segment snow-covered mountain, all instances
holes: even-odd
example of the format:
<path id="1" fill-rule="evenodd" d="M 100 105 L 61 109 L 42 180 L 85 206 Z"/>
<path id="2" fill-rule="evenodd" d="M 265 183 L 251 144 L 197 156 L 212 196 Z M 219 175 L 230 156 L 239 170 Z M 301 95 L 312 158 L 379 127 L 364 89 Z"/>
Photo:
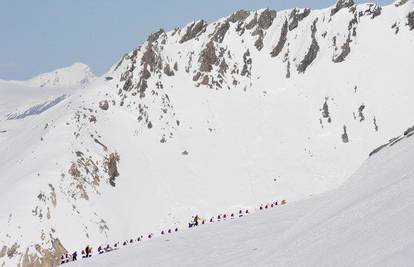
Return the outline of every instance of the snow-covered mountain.
<path id="1" fill-rule="evenodd" d="M 0 166 L 1 200 L 0 261 L 6 265 L 39 266 L 56 265 L 62 252 L 124 239 L 148 232 L 157 232 L 167 226 L 183 226 L 196 213 L 206 217 L 225 211 L 278 199 L 294 202 L 338 187 L 350 177 L 374 149 L 413 125 L 414 97 L 410 75 L 414 67 L 414 1 L 402 1 L 383 7 L 373 4 L 356 5 L 350 0 L 339 0 L 335 6 L 320 10 L 311 9 L 240 11 L 212 23 L 197 21 L 169 32 L 161 30 L 149 36 L 147 41 L 130 53 L 125 55 L 102 77 L 89 79 L 87 85 L 79 79 L 65 89 L 53 88 L 54 76 L 38 79 L 36 93 L 12 87 L 13 82 L 0 82 Z M 34 96 L 43 89 L 46 93 L 40 97 Z"/>
<path id="2" fill-rule="evenodd" d="M 263 211 L 238 219 L 204 225 L 197 228 L 164 236 L 159 236 L 150 241 L 137 244 L 130 244 L 122 249 L 87 259 L 83 259 L 70 266 L 94 266 L 98 267 L 113 266 L 279 266 L 411 266 L 414 253 L 413 241 L 414 235 L 413 219 L 414 201 L 414 127 L 396 142 L 379 152 L 364 163 L 360 169 L 341 187 L 317 197 Z"/>

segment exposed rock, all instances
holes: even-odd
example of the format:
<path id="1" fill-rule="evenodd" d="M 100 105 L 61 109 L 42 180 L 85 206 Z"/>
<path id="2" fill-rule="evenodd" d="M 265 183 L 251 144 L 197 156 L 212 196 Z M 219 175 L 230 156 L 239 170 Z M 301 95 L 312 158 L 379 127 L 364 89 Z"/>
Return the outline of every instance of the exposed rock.
<path id="1" fill-rule="evenodd" d="M 193 76 L 193 80 L 194 82 L 199 80 L 201 76 L 201 72 L 197 72 L 197 74 Z"/>
<path id="2" fill-rule="evenodd" d="M 365 109 L 365 105 L 361 105 L 358 109 L 358 115 L 360 119 L 360 123 L 361 122 L 365 120 L 365 115 L 364 117 L 363 110 Z"/>
<path id="3" fill-rule="evenodd" d="M 8 258 L 12 258 L 18 253 L 18 249 L 20 246 L 16 243 L 14 244 L 9 248 L 8 248 L 6 253 Z"/>
<path id="4" fill-rule="evenodd" d="M 219 67 L 219 73 L 223 75 L 226 73 L 229 67 L 228 64 L 227 64 L 225 59 L 223 59 L 220 64 Z"/>
<path id="5" fill-rule="evenodd" d="M 206 31 L 208 25 L 204 20 L 200 20 L 200 21 L 192 23 L 188 28 L 187 26 L 187 30 L 186 32 L 179 42 L 182 43 L 193 39 L 199 36 Z"/>
<path id="6" fill-rule="evenodd" d="M 336 6 L 331 10 L 331 16 L 335 15 L 337 12 L 344 8 L 348 8 L 354 6 L 355 4 L 353 0 L 339 0 L 336 2 Z"/>
<path id="7" fill-rule="evenodd" d="M 207 75 L 205 75 L 202 80 L 201 83 L 203 85 L 209 85 L 209 76 Z"/>
<path id="8" fill-rule="evenodd" d="M 123 88 L 124 91 L 130 91 L 132 89 L 133 83 L 131 78 L 128 78 L 125 82 Z"/>
<path id="9" fill-rule="evenodd" d="M 414 126 L 413 126 L 409 128 L 405 131 L 404 132 L 404 136 L 407 136 L 414 132 Z"/>
<path id="10" fill-rule="evenodd" d="M 408 0 L 398 0 L 394 2 L 394 5 L 397 7 L 403 6 L 404 5 L 410 1 Z"/>
<path id="11" fill-rule="evenodd" d="M 213 34 L 212 40 L 219 43 L 223 43 L 222 42 L 226 34 L 230 27 L 230 23 L 227 21 L 218 26 Z"/>
<path id="12" fill-rule="evenodd" d="M 240 10 L 231 15 L 228 19 L 229 22 L 234 23 L 238 22 L 243 21 L 250 15 L 250 11 Z"/>
<path id="13" fill-rule="evenodd" d="M 272 50 L 271 55 L 273 57 L 277 57 L 281 52 L 287 40 L 288 26 L 288 22 L 286 19 L 281 30 L 281 35 L 277 44 L 276 47 Z"/>
<path id="14" fill-rule="evenodd" d="M 295 29 L 298 25 L 300 21 L 301 21 L 305 18 L 310 14 L 311 10 L 306 8 L 302 12 L 298 9 L 294 8 L 292 11 L 289 18 L 289 31 L 291 31 Z"/>
<path id="15" fill-rule="evenodd" d="M 304 73 L 308 67 L 316 58 L 320 48 L 318 43 L 317 43 L 315 35 L 317 30 L 316 25 L 318 19 L 316 18 L 313 23 L 311 27 L 312 35 L 311 33 L 312 42 L 310 47 L 307 53 L 304 58 L 300 63 L 297 68 L 298 72 L 300 73 Z"/>
<path id="16" fill-rule="evenodd" d="M 375 116 L 373 119 L 374 128 L 377 133 L 379 129 L 379 128 L 377 124 L 377 121 Z"/>
<path id="17" fill-rule="evenodd" d="M 369 10 L 365 11 L 366 16 L 367 15 L 370 15 L 371 17 L 371 19 L 373 19 L 378 16 L 381 15 L 382 11 L 382 7 L 378 5 L 374 4 L 369 4 L 370 6 Z"/>
<path id="18" fill-rule="evenodd" d="M 174 71 L 172 70 L 171 69 L 169 64 L 166 64 L 164 68 L 164 74 L 168 76 L 174 76 Z"/>
<path id="19" fill-rule="evenodd" d="M 287 62 L 287 67 L 285 68 L 287 68 L 286 72 L 287 70 L 286 74 L 286 78 L 290 78 L 291 76 L 291 72 L 290 67 L 291 69 L 291 64 L 289 60 Z"/>
<path id="20" fill-rule="evenodd" d="M 375 154 L 382 150 L 383 149 L 388 146 L 388 142 L 387 144 L 382 145 L 372 151 L 369 155 L 370 157 Z"/>
<path id="21" fill-rule="evenodd" d="M 99 109 L 100 107 L 103 111 L 104 109 L 105 111 L 109 109 L 109 104 L 107 100 L 103 100 L 99 102 Z"/>
<path id="22" fill-rule="evenodd" d="M 391 28 L 395 30 L 395 34 L 398 34 L 400 29 L 399 28 L 399 23 L 398 25 L 396 21 L 392 26 Z"/>
<path id="23" fill-rule="evenodd" d="M 322 117 L 328 119 L 328 122 L 331 123 L 331 119 L 329 111 L 329 107 L 327 101 L 328 103 L 328 97 L 326 97 L 321 112 L 322 110 Z"/>
<path id="24" fill-rule="evenodd" d="M 336 57 L 334 56 L 332 60 L 335 63 L 339 63 L 345 61 L 346 57 L 350 54 L 351 51 L 350 44 L 352 42 L 350 34 L 349 34 L 347 39 L 343 45 L 342 45 L 341 49 L 341 53 L 337 56 Z M 336 37 L 335 39 L 334 44 L 336 47 Z"/>
<path id="25" fill-rule="evenodd" d="M 242 70 L 241 75 L 244 76 L 250 77 L 251 76 L 252 60 L 250 56 L 250 52 L 249 49 L 244 53 L 243 57 L 244 65 Z"/>
<path id="26" fill-rule="evenodd" d="M 253 29 L 258 23 L 258 17 L 256 12 L 255 15 L 252 20 L 248 23 L 246 25 L 246 29 L 249 30 Z"/>
<path id="27" fill-rule="evenodd" d="M 258 29 L 260 30 L 257 30 L 257 35 L 259 36 L 257 40 L 255 42 L 255 44 L 254 44 L 258 51 L 261 51 L 264 45 L 263 42 L 264 37 L 264 33 L 262 29 Z"/>
<path id="28" fill-rule="evenodd" d="M 162 29 L 161 29 L 158 31 L 153 33 L 149 36 L 147 40 L 149 43 L 153 43 L 153 42 L 157 41 L 162 34 L 165 34 L 165 31 Z"/>
<path id="29" fill-rule="evenodd" d="M 258 25 L 261 29 L 265 30 L 269 28 L 272 24 L 274 19 L 275 19 L 277 14 L 275 10 L 273 10 L 265 9 L 260 15 L 258 19 Z"/>
<path id="30" fill-rule="evenodd" d="M 4 257 L 6 254 L 7 250 L 7 246 L 3 246 L 0 252 L 0 258 Z"/>
<path id="31" fill-rule="evenodd" d="M 173 68 L 174 68 L 174 71 L 178 71 L 178 64 L 176 61 Z"/>
<path id="32" fill-rule="evenodd" d="M 76 164 L 74 163 L 72 163 L 68 171 L 68 172 L 72 177 L 79 178 L 81 174 Z"/>
<path id="33" fill-rule="evenodd" d="M 213 69 L 213 65 L 215 65 L 217 63 L 218 59 L 216 55 L 216 49 L 214 44 L 211 40 L 206 46 L 204 50 L 201 53 L 199 58 L 200 66 L 200 71 L 205 72 L 209 72 Z"/>
<path id="34" fill-rule="evenodd" d="M 94 123 L 96 123 L 97 120 L 95 115 L 90 115 L 89 120 L 89 122 Z"/>
<path id="35" fill-rule="evenodd" d="M 106 79 L 104 80 L 108 81 L 113 80 L 113 77 L 109 76 L 108 76 L 104 78 Z"/>
<path id="36" fill-rule="evenodd" d="M 408 25 L 410 30 L 414 30 L 414 11 L 411 11 L 407 16 L 407 27 Z"/>
<path id="37" fill-rule="evenodd" d="M 347 132 L 347 128 L 344 124 L 343 128 L 343 132 L 344 131 L 342 135 L 342 139 L 343 143 L 347 143 L 349 142 L 349 138 Z"/>
<path id="38" fill-rule="evenodd" d="M 143 65 L 148 65 L 150 68 L 150 72 L 152 72 L 156 70 L 158 68 L 160 61 L 159 57 L 156 54 L 153 47 L 152 43 L 149 43 L 146 48 L 141 60 Z"/>
<path id="39" fill-rule="evenodd" d="M 22 256 L 21 261 L 19 267 L 51 267 L 60 265 L 61 261 L 61 256 L 67 253 L 67 250 L 64 248 L 59 239 L 52 239 L 52 249 L 45 249 L 41 246 L 37 244 L 35 247 L 37 253 L 29 254 L 29 249 L 26 250 L 26 253 Z"/>
<path id="40" fill-rule="evenodd" d="M 119 155 L 116 153 L 111 153 L 107 159 L 106 158 L 106 163 L 107 173 L 109 177 L 109 181 L 112 186 L 115 186 L 115 178 L 119 176 L 118 168 L 117 165 L 120 159 Z"/>

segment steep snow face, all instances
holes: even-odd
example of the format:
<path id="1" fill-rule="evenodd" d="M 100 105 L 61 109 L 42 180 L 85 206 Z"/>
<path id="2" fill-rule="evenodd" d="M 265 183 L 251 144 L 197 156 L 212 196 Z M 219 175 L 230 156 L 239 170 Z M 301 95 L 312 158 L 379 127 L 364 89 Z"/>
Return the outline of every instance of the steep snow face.
<path id="1" fill-rule="evenodd" d="M 366 161 L 358 171 L 342 186 L 338 189 L 314 198 L 256 213 L 247 217 L 204 226 L 134 245 L 130 245 L 119 250 L 78 262 L 69 266 L 193 266 L 412 266 L 414 228 L 412 224 L 414 217 L 414 137 L 400 139 L 399 143 L 382 151 Z"/>
<path id="2" fill-rule="evenodd" d="M 2 97 L 0 129 L 0 165 L 1 181 L 0 194 L 4 203 L 14 199 L 11 205 L 0 205 L 1 239 L 5 253 L 0 259 L 9 265 L 21 260 L 26 266 L 40 259 L 54 265 L 63 251 L 78 249 L 88 243 L 94 246 L 160 230 L 168 226 L 183 226 L 196 213 L 206 217 L 228 210 L 252 206 L 275 199 L 299 200 L 338 187 L 353 173 L 375 148 L 391 139 L 412 124 L 414 94 L 411 87 L 411 71 L 414 67 L 413 33 L 411 19 L 414 9 L 413 1 L 382 7 L 372 4 L 355 5 L 349 0 L 324 10 L 297 9 L 277 12 L 265 9 L 254 12 L 239 11 L 212 24 L 200 21 L 170 32 L 160 31 L 151 35 L 143 45 L 126 55 L 103 76 L 90 82 L 86 88 L 75 86 L 34 99 L 20 91 L 13 91 L 7 86 Z"/>

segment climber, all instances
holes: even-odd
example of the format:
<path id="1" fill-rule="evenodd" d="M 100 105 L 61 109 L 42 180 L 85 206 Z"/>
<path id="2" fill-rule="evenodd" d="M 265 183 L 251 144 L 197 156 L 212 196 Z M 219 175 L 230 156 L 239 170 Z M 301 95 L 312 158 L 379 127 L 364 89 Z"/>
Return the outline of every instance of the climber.
<path id="1" fill-rule="evenodd" d="M 77 261 L 77 251 L 75 251 L 72 255 L 72 261 Z"/>
<path id="2" fill-rule="evenodd" d="M 98 249 L 98 254 L 103 254 L 104 253 L 104 249 L 103 251 L 102 246 L 99 246 Z"/>
<path id="3" fill-rule="evenodd" d="M 61 264 L 67 263 L 66 262 L 66 260 L 65 255 L 62 255 L 61 258 Z"/>
<path id="4" fill-rule="evenodd" d="M 199 225 L 199 222 L 200 218 L 197 214 L 194 218 L 194 225 L 197 226 Z"/>
<path id="5" fill-rule="evenodd" d="M 87 258 L 92 256 L 91 253 L 92 255 L 92 250 L 91 246 L 87 245 L 85 249 L 85 257 Z"/>

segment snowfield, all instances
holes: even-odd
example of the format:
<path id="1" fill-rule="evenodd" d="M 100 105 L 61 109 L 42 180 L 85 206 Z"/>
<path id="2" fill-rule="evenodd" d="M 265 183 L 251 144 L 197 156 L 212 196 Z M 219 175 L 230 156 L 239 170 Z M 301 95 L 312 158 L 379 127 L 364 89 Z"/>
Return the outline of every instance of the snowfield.
<path id="1" fill-rule="evenodd" d="M 262 203 L 286 199 L 289 205 L 265 215 L 257 215 L 220 226 L 209 226 L 228 238 L 230 252 L 210 251 L 225 245 L 211 243 L 215 232 L 197 228 L 193 235 L 181 232 L 174 241 L 159 240 L 133 251 L 149 255 L 151 246 L 168 246 L 174 242 L 174 249 L 208 255 L 221 264 L 252 263 L 242 260 L 244 248 L 234 244 L 236 240 L 245 240 L 248 244 L 263 243 L 263 248 L 252 247 L 252 259 L 256 261 L 253 250 L 264 257 L 257 264 L 271 264 L 270 260 L 284 264 L 305 264 L 300 260 L 305 258 L 316 265 L 323 253 L 333 256 L 325 261 L 332 264 L 366 260 L 368 264 L 381 260 L 388 253 L 405 259 L 399 247 L 385 247 L 390 244 L 403 244 L 403 249 L 410 249 L 399 234 L 412 234 L 403 225 L 392 232 L 373 233 L 403 222 L 384 215 L 410 216 L 407 206 L 410 180 L 398 180 L 402 176 L 382 177 L 399 165 L 399 161 L 385 159 L 394 152 L 378 152 L 353 176 L 374 149 L 400 134 L 414 123 L 414 92 L 412 86 L 412 71 L 414 67 L 414 0 L 399 1 L 392 5 L 360 4 L 341 0 L 334 6 L 319 10 L 308 9 L 240 11 L 212 23 L 197 21 L 168 32 L 161 30 L 150 35 L 143 44 L 121 58 L 101 77 L 95 77 L 87 66 L 80 63 L 24 81 L 0 81 L 0 266 L 56 266 L 65 252 L 79 251 L 88 244 L 94 247 L 176 227 L 183 229 L 194 214 L 207 218 L 225 212 L 236 212 L 241 208 L 253 209 Z M 212 244 L 209 249 L 201 250 L 186 238 Z M 391 203 L 382 203 L 382 197 L 395 197 Z M 372 219 L 363 224 L 358 222 L 366 219 L 369 213 Z M 368 260 L 366 254 L 375 249 Z M 257 226 L 262 232 L 253 232 Z"/>
<path id="2" fill-rule="evenodd" d="M 402 266 L 412 266 L 414 258 L 414 227 L 412 223 L 414 219 L 414 137 L 403 140 L 391 147 L 383 150 L 365 162 L 362 166 L 344 185 L 337 189 L 316 197 L 264 211 L 259 211 L 252 215 L 239 219 L 211 224 L 164 237 L 160 236 L 150 241 L 128 246 L 118 250 L 64 266 L 94 266 L 98 267 L 113 266 L 127 267 L 132 266 Z"/>

